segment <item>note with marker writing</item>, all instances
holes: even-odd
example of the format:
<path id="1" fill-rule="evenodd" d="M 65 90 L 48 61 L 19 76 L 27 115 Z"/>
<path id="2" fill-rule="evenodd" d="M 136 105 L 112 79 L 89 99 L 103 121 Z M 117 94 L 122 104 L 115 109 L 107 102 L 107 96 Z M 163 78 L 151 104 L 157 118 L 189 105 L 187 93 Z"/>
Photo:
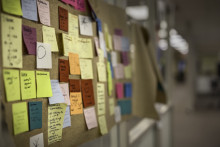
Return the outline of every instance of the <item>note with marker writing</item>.
<path id="1" fill-rule="evenodd" d="M 80 80 L 76 79 L 69 79 L 69 91 L 72 92 L 80 92 L 81 90 L 81 89 L 80 82 L 81 84 Z"/>
<path id="2" fill-rule="evenodd" d="M 49 2 L 45 0 L 37 0 L 38 11 L 40 20 L 41 23 L 45 25 L 50 26 L 50 11 Z"/>
<path id="3" fill-rule="evenodd" d="M 65 9 L 59 6 L 58 5 L 59 19 L 59 29 L 64 31 L 68 32 L 68 11 Z"/>
<path id="4" fill-rule="evenodd" d="M 19 70 L 5 69 L 3 69 L 3 73 L 4 83 L 6 94 L 7 102 L 16 101 L 16 100 L 20 100 L 20 83 L 19 74 Z"/>
<path id="5" fill-rule="evenodd" d="M 124 88 L 123 83 L 116 83 L 116 95 L 118 99 L 120 99 L 124 97 Z"/>
<path id="6" fill-rule="evenodd" d="M 37 10 L 37 5 L 36 0 L 21 0 L 22 6 L 23 18 L 30 19 L 28 20 L 38 21 Z"/>
<path id="7" fill-rule="evenodd" d="M 84 114 L 87 126 L 87 127 L 89 130 L 93 128 L 96 128 L 98 126 L 97 121 L 95 110 L 95 107 L 89 107 L 91 108 L 84 109 Z"/>
<path id="8" fill-rule="evenodd" d="M 20 74 L 21 90 L 22 100 L 30 99 L 35 98 L 36 98 L 36 88 L 35 75 L 35 71 L 20 70 Z"/>
<path id="9" fill-rule="evenodd" d="M 69 52 L 73 52 L 74 50 L 73 44 L 73 40 L 72 36 L 68 35 L 69 34 L 62 33 L 63 46 L 64 52 L 64 56 L 69 56 Z"/>
<path id="10" fill-rule="evenodd" d="M 61 82 L 68 82 L 69 80 L 69 61 L 68 60 L 60 59 L 59 60 L 59 75 L 60 79 L 59 77 L 60 81 Z"/>
<path id="11" fill-rule="evenodd" d="M 100 82 L 106 82 L 107 81 L 106 74 L 106 67 L 104 62 L 97 62 L 98 77 L 98 78 Z"/>
<path id="12" fill-rule="evenodd" d="M 114 111 L 115 107 L 115 102 L 114 98 L 109 98 L 109 111 L 110 115 L 113 115 L 115 110 Z"/>
<path id="13" fill-rule="evenodd" d="M 61 91 L 62 91 L 65 102 L 67 105 L 70 105 L 69 90 L 69 88 L 68 83 L 64 83 L 60 84 Z"/>
<path id="14" fill-rule="evenodd" d="M 79 38 L 81 37 L 77 38 L 76 42 L 77 40 L 77 42 L 73 44 L 77 44 L 76 45 L 73 50 L 73 53 L 77 53 L 79 56 L 79 58 L 93 58 L 93 51 L 92 40 L 89 38 Z"/>
<path id="15" fill-rule="evenodd" d="M 36 101 L 38 102 L 28 102 L 29 108 L 29 116 L 30 130 L 38 129 L 42 128 L 42 102 L 40 101 Z"/>
<path id="16" fill-rule="evenodd" d="M 38 134 L 34 136 L 30 137 L 30 147 L 44 147 L 44 142 L 43 133 L 39 133 L 41 134 Z"/>
<path id="17" fill-rule="evenodd" d="M 79 34 L 78 18 L 79 17 L 73 14 L 69 13 L 68 13 L 68 20 L 69 18 L 68 25 L 68 31 L 70 36 L 78 38 Z"/>
<path id="18" fill-rule="evenodd" d="M 65 128 L 71 126 L 71 122 L 70 111 L 70 106 L 67 106 L 66 109 L 65 116 L 64 117 L 63 128 Z"/>
<path id="19" fill-rule="evenodd" d="M 48 145 L 50 145 L 51 144 L 62 140 L 62 131 L 64 119 L 66 108 L 66 104 L 55 104 L 53 105 L 49 105 L 48 108 Z"/>
<path id="20" fill-rule="evenodd" d="M 82 88 L 83 103 L 84 108 L 95 105 L 94 94 L 93 88 L 93 84 L 92 80 L 81 80 L 81 88 L 82 86 L 81 90 Z"/>
<path id="21" fill-rule="evenodd" d="M 37 57 L 36 55 L 37 61 L 37 68 L 40 69 L 52 69 L 52 60 L 51 49 L 51 45 L 47 43 L 43 43 L 37 42 Z"/>
<path id="22" fill-rule="evenodd" d="M 106 120 L 105 115 L 101 115 L 103 116 L 99 116 L 98 118 L 100 130 L 102 135 L 104 135 L 108 133 L 108 130 Z"/>
<path id="23" fill-rule="evenodd" d="M 81 35 L 92 36 L 93 34 L 92 24 L 92 20 L 91 17 L 87 16 L 79 15 L 79 21 L 80 29 L 80 33 Z"/>
<path id="24" fill-rule="evenodd" d="M 98 105 L 97 103 L 98 107 L 98 115 L 102 115 L 105 114 L 106 109 L 104 108 L 106 108 L 105 103 L 105 87 L 103 83 L 97 83 L 97 101 Z"/>
<path id="25" fill-rule="evenodd" d="M 33 28 L 28 26 L 22 25 L 22 31 L 24 42 L 28 52 L 28 54 L 35 55 L 36 55 L 36 49 L 37 39 L 36 28 Z"/>
<path id="26" fill-rule="evenodd" d="M 22 12 L 21 7 L 20 0 L 2 0 L 2 7 L 3 11 L 8 13 L 20 16 L 22 16 Z"/>
<path id="27" fill-rule="evenodd" d="M 22 102 L 18 103 L 13 103 L 12 106 L 13 121 L 14 135 L 16 135 L 24 132 L 29 131 L 28 117 L 27 108 L 27 103 L 25 102 Z"/>
<path id="28" fill-rule="evenodd" d="M 61 103 L 65 103 L 64 97 L 60 87 L 59 82 L 58 80 L 51 80 L 51 84 L 53 95 L 53 96 L 49 98 L 49 103 L 52 104 Z"/>
<path id="29" fill-rule="evenodd" d="M 84 79 L 93 79 L 93 71 L 92 64 L 92 60 L 88 59 L 80 59 L 80 64 L 81 78 Z"/>
<path id="30" fill-rule="evenodd" d="M 2 13 L 1 16 L 1 28 L 2 46 L 2 53 L 3 63 L 3 67 L 16 68 L 22 68 L 22 35 L 21 30 L 22 26 L 22 22 L 20 18 L 18 18 L 8 15 Z"/>
<path id="31" fill-rule="evenodd" d="M 55 29 L 51 27 L 44 26 L 42 27 L 43 35 L 43 42 L 46 43 L 50 44 L 51 46 L 51 52 L 57 52 L 59 51 L 58 48 L 56 36 L 55 31 Z"/>
<path id="32" fill-rule="evenodd" d="M 82 114 L 83 113 L 82 98 L 81 92 L 70 92 L 70 96 L 71 110 L 71 115 L 78 114 Z"/>
<path id="33" fill-rule="evenodd" d="M 48 72 L 40 71 L 36 71 L 36 75 L 37 87 L 37 98 L 47 97 L 51 97 L 52 95 L 52 91 L 50 77 L 50 73 Z"/>
<path id="34" fill-rule="evenodd" d="M 69 60 L 70 70 L 70 74 L 76 75 L 80 75 L 80 68 L 79 59 L 79 55 L 78 54 L 70 53 L 69 54 Z"/>

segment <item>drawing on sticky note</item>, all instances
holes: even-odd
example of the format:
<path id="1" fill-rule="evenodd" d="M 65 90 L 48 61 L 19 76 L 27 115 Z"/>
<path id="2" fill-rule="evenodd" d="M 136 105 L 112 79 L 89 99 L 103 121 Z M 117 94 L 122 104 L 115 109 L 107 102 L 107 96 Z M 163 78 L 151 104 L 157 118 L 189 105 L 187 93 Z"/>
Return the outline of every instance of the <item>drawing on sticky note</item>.
<path id="1" fill-rule="evenodd" d="M 38 55 L 37 54 L 38 58 L 39 59 L 43 59 L 46 55 L 46 50 L 44 46 L 40 45 L 40 47 L 39 45 L 37 49 Z"/>

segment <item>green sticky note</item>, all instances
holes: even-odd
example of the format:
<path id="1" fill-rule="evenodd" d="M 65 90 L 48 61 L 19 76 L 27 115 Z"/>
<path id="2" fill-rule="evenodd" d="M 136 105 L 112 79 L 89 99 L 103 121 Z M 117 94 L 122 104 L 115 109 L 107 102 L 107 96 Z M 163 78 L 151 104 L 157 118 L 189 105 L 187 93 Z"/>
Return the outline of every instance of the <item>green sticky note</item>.
<path id="1" fill-rule="evenodd" d="M 37 88 L 37 98 L 46 97 L 51 97 L 53 96 L 52 91 L 50 78 L 50 74 L 49 72 L 37 71 L 36 72 Z"/>
<path id="2" fill-rule="evenodd" d="M 108 93 L 110 97 L 112 94 L 113 87 L 112 82 L 112 73 L 110 63 L 111 62 L 107 62 L 107 75 L 108 81 L 107 79 L 108 85 Z"/>
<path id="3" fill-rule="evenodd" d="M 22 102 L 20 103 L 16 103 L 12 104 L 12 108 L 13 120 L 14 131 L 14 135 L 21 134 L 19 133 L 25 132 L 29 130 L 28 117 L 27 108 L 27 104 L 26 102 Z"/>
<path id="4" fill-rule="evenodd" d="M 20 100 L 20 83 L 19 74 L 19 70 L 3 69 L 3 75 L 5 88 L 7 101 L 9 102 L 13 101 Z"/>
<path id="5" fill-rule="evenodd" d="M 2 5 L 3 11 L 8 13 L 20 16 L 24 15 L 22 13 L 21 7 L 20 0 L 2 0 Z"/>
<path id="6" fill-rule="evenodd" d="M 21 86 L 21 90 L 22 100 L 30 99 L 35 98 L 36 98 L 36 91 L 35 76 L 35 71 L 29 71 L 21 70 L 20 72 Z"/>

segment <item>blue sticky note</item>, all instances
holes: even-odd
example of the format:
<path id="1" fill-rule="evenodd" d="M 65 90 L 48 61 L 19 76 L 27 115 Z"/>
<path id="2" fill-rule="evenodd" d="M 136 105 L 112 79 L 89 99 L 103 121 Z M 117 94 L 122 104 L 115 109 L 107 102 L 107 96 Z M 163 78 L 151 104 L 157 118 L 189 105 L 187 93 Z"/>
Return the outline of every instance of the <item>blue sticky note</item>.
<path id="1" fill-rule="evenodd" d="M 102 32 L 102 24 L 101 20 L 97 18 L 96 20 L 98 29 L 98 33 L 99 31 Z"/>
<path id="2" fill-rule="evenodd" d="M 132 107 L 131 109 L 132 105 L 131 107 L 131 100 L 119 100 L 118 102 L 118 106 L 119 105 L 121 109 L 121 113 L 122 115 L 131 114 Z"/>
<path id="3" fill-rule="evenodd" d="M 37 5 L 36 0 L 22 0 L 21 3 L 22 3 L 22 7 L 23 17 L 30 20 L 37 21 L 38 21 L 37 10 Z"/>
<path id="4" fill-rule="evenodd" d="M 30 130 L 32 130 L 42 128 L 42 102 L 40 101 L 38 102 L 29 102 L 29 118 Z"/>
<path id="5" fill-rule="evenodd" d="M 108 61 L 110 62 L 110 66 L 112 73 L 111 71 L 112 75 L 112 78 L 114 78 L 114 74 L 113 69 L 111 58 L 111 53 L 109 52 L 107 53 Z"/>
<path id="6" fill-rule="evenodd" d="M 132 97 L 132 84 L 130 83 L 125 83 L 124 86 L 124 93 L 125 97 L 130 98 Z"/>

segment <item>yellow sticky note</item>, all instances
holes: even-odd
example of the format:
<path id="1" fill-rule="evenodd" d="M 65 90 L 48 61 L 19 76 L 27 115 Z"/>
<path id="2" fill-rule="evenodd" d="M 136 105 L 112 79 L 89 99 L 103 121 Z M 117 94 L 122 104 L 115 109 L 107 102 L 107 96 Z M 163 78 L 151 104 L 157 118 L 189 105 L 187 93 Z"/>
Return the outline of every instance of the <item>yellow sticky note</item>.
<path id="1" fill-rule="evenodd" d="M 9 102 L 13 101 L 20 100 L 20 85 L 19 72 L 18 70 L 4 69 L 3 70 L 3 75 L 5 88 L 7 100 Z"/>
<path id="2" fill-rule="evenodd" d="M 76 75 L 80 75 L 80 70 L 79 59 L 79 55 L 78 54 L 70 53 L 69 54 L 69 60 L 70 70 L 70 74 Z"/>
<path id="3" fill-rule="evenodd" d="M 110 115 L 113 115 L 115 111 L 114 108 L 115 110 L 115 99 L 113 98 L 109 98 L 109 109 Z"/>
<path id="4" fill-rule="evenodd" d="M 79 29 L 78 20 L 78 16 L 74 15 L 70 13 L 68 13 L 68 31 L 70 36 L 74 36 L 78 38 L 79 34 Z"/>
<path id="5" fill-rule="evenodd" d="M 106 82 L 106 67 L 104 62 L 97 62 L 97 63 L 98 77 L 100 82 Z"/>
<path id="6" fill-rule="evenodd" d="M 93 58 L 93 49 L 92 40 L 89 38 L 78 38 L 77 43 L 77 47 L 74 47 L 74 48 L 73 52 L 78 54 L 79 56 L 79 58 Z"/>
<path id="7" fill-rule="evenodd" d="M 37 88 L 37 98 L 46 97 L 52 97 L 53 94 L 52 93 L 51 83 L 50 78 L 50 74 L 49 72 L 37 71 L 36 72 Z"/>
<path id="8" fill-rule="evenodd" d="M 104 62 L 104 51 L 101 49 L 99 48 L 97 49 L 99 58 L 99 62 Z"/>
<path id="9" fill-rule="evenodd" d="M 1 14 L 1 21 L 2 39 L 2 51 L 3 65 L 4 67 L 15 68 L 22 68 L 22 35 L 21 26 L 22 22 L 20 18 L 18 18 L 4 14 Z"/>
<path id="10" fill-rule="evenodd" d="M 102 135 L 104 135 L 108 133 L 108 129 L 107 126 L 105 115 L 101 115 L 103 116 L 99 116 L 98 119 L 100 130 Z"/>
<path id="11" fill-rule="evenodd" d="M 108 46 L 109 44 L 108 48 L 111 50 L 113 50 L 113 46 L 112 37 L 109 33 L 108 36 Z"/>
<path id="12" fill-rule="evenodd" d="M 59 51 L 58 48 L 56 36 L 55 31 L 55 29 L 51 27 L 45 26 L 42 27 L 43 35 L 43 42 L 46 43 L 50 44 L 51 46 L 51 52 L 57 52 Z"/>
<path id="13" fill-rule="evenodd" d="M 82 96 L 81 92 L 71 92 L 70 95 L 70 101 L 71 105 L 70 112 L 71 110 L 71 115 L 78 114 L 82 114 L 83 112 L 82 97 Z"/>
<path id="14" fill-rule="evenodd" d="M 74 47 L 73 46 L 73 41 L 72 36 L 71 36 L 67 34 L 62 33 L 63 46 L 64 52 L 64 56 L 68 56 L 69 54 L 69 52 L 73 52 Z"/>
<path id="15" fill-rule="evenodd" d="M 29 130 L 28 118 L 27 107 L 27 103 L 25 102 L 19 102 L 21 103 L 16 103 L 12 104 L 12 109 L 13 119 L 14 135 L 15 135 L 25 132 Z"/>
<path id="16" fill-rule="evenodd" d="M 106 44 L 107 50 L 109 50 L 109 44 L 108 40 L 110 39 L 108 39 L 109 35 L 108 37 L 109 32 L 108 27 L 106 23 L 103 24 L 104 28 L 103 26 L 104 30 L 104 36 Z"/>
<path id="17" fill-rule="evenodd" d="M 20 72 L 21 86 L 21 90 L 22 100 L 30 99 L 35 98 L 36 98 L 36 91 L 35 76 L 35 71 L 31 71 L 21 70 Z"/>
<path id="18" fill-rule="evenodd" d="M 67 105 L 65 104 L 55 104 L 53 105 L 49 105 L 48 108 L 48 145 L 49 145 L 58 141 L 61 141 L 62 139 L 62 132 L 63 124 L 66 108 Z"/>
<path id="19" fill-rule="evenodd" d="M 113 85 L 112 84 L 112 74 L 110 64 L 110 62 L 107 62 L 107 69 L 108 83 L 108 93 L 110 97 L 112 94 Z"/>
<path id="20" fill-rule="evenodd" d="M 2 5 L 3 11 L 8 13 L 20 16 L 24 15 L 22 13 L 21 7 L 20 0 L 2 0 Z"/>
<path id="21" fill-rule="evenodd" d="M 131 77 L 131 65 L 126 65 L 128 66 L 124 66 L 125 77 L 126 79 L 130 79 Z"/>
<path id="22" fill-rule="evenodd" d="M 105 88 L 103 83 L 97 83 L 97 99 L 98 111 L 98 115 L 102 115 L 105 114 L 106 109 L 104 108 L 106 107 L 105 102 Z"/>
<path id="23" fill-rule="evenodd" d="M 92 60 L 88 59 L 80 59 L 80 64 L 81 78 L 84 79 L 93 79 L 93 71 L 92 64 Z"/>

